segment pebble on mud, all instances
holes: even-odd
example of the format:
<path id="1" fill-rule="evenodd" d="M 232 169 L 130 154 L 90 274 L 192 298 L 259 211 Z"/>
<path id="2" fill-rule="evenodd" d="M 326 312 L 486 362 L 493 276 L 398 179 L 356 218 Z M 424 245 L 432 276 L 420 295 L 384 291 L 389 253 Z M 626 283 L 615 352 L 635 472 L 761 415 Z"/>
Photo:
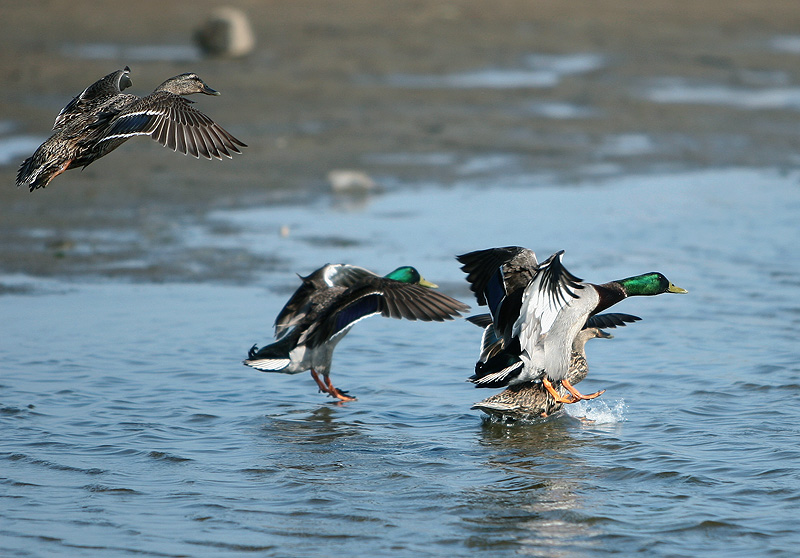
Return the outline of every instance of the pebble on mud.
<path id="1" fill-rule="evenodd" d="M 328 179 L 332 189 L 335 193 L 363 193 L 376 190 L 378 185 L 369 175 L 362 171 L 354 170 L 331 170 L 328 174 Z"/>

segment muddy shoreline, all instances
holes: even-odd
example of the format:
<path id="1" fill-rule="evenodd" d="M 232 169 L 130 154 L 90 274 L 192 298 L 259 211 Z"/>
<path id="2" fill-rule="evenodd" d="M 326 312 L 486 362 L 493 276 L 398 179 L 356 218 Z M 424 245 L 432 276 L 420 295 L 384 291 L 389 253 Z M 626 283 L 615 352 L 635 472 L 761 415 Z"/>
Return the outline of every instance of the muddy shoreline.
<path id="1" fill-rule="evenodd" d="M 224 95 L 200 100 L 197 106 L 251 146 L 232 161 L 198 161 L 171 153 L 146 140 L 133 141 L 83 171 L 65 172 L 45 191 L 30 193 L 13 187 L 18 162 L 0 167 L 0 255 L 3 272 L 50 276 L 112 273 L 87 261 L 102 256 L 75 233 L 100 229 L 134 231 L 136 239 L 111 251 L 110 260 L 146 255 L 155 245 L 169 243 L 171 227 L 181 219 L 200 219 L 209 209 L 312 200 L 329 193 L 325 176 L 333 168 L 357 168 L 394 184 L 423 183 L 453 184 L 463 177 L 463 165 L 473 157 L 498 154 L 514 162 L 511 172 L 549 174 L 568 184 L 601 174 L 672 171 L 713 166 L 768 166 L 791 169 L 795 164 L 800 112 L 783 108 L 752 110 L 721 104 L 653 103 L 642 92 L 662 78 L 679 78 L 686 83 L 721 83 L 734 88 L 785 88 L 800 82 L 799 54 L 769 48 L 770 41 L 800 29 L 800 12 L 793 1 L 680 4 L 665 0 L 640 2 L 634 8 L 620 0 L 596 2 L 431 2 L 237 2 L 250 15 L 258 40 L 255 53 L 243 60 L 163 60 L 83 59 L 70 55 L 70 44 L 191 45 L 191 32 L 217 4 L 210 2 L 107 2 L 98 10 L 94 2 L 16 2 L 4 6 L 0 55 L 0 112 L 14 133 L 46 137 L 56 113 L 75 94 L 98 77 L 129 63 L 136 94 L 146 94 L 166 77 L 193 69 Z M 550 87 L 405 87 L 392 80 L 398 76 L 442 76 L 491 68 L 514 71 L 531 69 L 530 55 L 558 56 L 585 53 L 600 56 L 603 62 L 596 69 L 562 77 Z M 207 267 L 229 266 L 233 276 L 246 277 L 252 267 L 243 253 L 216 255 Z M 585 117 L 543 117 L 536 107 L 587 108 Z M 172 269 L 132 279 L 188 279 L 179 264 Z M 430 156 L 439 156 L 445 164 L 430 164 Z M 644 148 L 636 148 L 637 138 L 645 138 Z"/>

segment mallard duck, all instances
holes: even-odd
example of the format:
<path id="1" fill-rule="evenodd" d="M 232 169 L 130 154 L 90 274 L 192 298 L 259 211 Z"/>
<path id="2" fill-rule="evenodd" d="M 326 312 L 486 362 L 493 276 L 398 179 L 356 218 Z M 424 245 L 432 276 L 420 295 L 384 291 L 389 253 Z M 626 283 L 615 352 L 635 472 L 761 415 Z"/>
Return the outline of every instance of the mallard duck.
<path id="1" fill-rule="evenodd" d="M 452 298 L 433 290 L 437 286 L 423 278 L 415 268 L 408 266 L 400 267 L 383 277 L 363 268 L 345 264 L 327 264 L 305 277 L 300 276 L 302 283 L 279 313 L 274 324 L 277 341 L 260 349 L 254 345 L 243 363 L 261 371 L 294 374 L 309 370 L 320 391 L 340 400 L 349 401 L 356 399 L 332 385 L 329 375 L 334 348 L 355 323 L 370 316 L 378 314 L 388 317 L 427 321 L 444 321 L 457 317 L 470 307 Z"/>
<path id="2" fill-rule="evenodd" d="M 685 289 L 675 286 L 660 272 L 651 272 L 599 285 L 584 282 L 566 270 L 561 262 L 564 252 L 560 250 L 539 265 L 533 250 L 513 246 L 471 252 L 457 257 L 479 304 L 489 306 L 497 337 L 503 340 L 502 350 L 483 363 L 478 362 L 475 374 L 469 379 L 479 387 L 506 387 L 533 381 L 540 381 L 557 403 L 570 403 L 599 396 L 602 392 L 584 396 L 572 386 L 568 378 L 569 363 L 572 343 L 589 318 L 630 296 L 647 296 L 665 293 L 687 293 Z M 553 382 L 560 383 L 568 390 L 570 397 L 564 397 L 554 389 Z"/>
<path id="3" fill-rule="evenodd" d="M 501 392 L 474 404 L 471 409 L 481 410 L 488 414 L 503 417 L 521 418 L 530 417 L 546 417 L 561 409 L 563 404 L 556 401 L 540 382 L 528 382 L 510 386 Z M 595 338 L 610 339 L 614 337 L 596 325 L 612 328 L 641 320 L 636 316 L 624 314 L 610 313 L 591 317 L 584 328 L 580 331 L 573 341 L 571 348 L 570 360 L 566 379 L 573 386 L 583 380 L 588 375 L 588 365 L 585 352 L 585 345 L 588 340 Z M 497 340 L 490 314 L 484 314 L 467 318 L 471 322 L 484 328 L 484 333 L 479 361 L 484 362 L 492 356 L 493 352 L 501 349 L 502 340 Z M 568 393 L 560 384 L 557 388 L 562 397 L 566 397 Z"/>
<path id="4" fill-rule="evenodd" d="M 241 153 L 240 147 L 247 146 L 215 123 L 207 116 L 190 105 L 191 101 L 182 96 L 198 93 L 220 95 L 194 73 L 185 73 L 166 80 L 149 95 L 141 97 L 121 92 L 132 84 L 128 66 L 95 82 L 68 103 L 55 119 L 54 132 L 34 153 L 21 164 L 16 180 L 17 186 L 28 185 L 31 191 L 47 186 L 51 180 L 68 169 L 83 168 L 117 148 L 129 138 L 138 135 L 148 135 L 161 144 L 173 150 L 199 158 L 200 154 L 207 159 L 226 157 L 232 158 L 231 153 Z"/>

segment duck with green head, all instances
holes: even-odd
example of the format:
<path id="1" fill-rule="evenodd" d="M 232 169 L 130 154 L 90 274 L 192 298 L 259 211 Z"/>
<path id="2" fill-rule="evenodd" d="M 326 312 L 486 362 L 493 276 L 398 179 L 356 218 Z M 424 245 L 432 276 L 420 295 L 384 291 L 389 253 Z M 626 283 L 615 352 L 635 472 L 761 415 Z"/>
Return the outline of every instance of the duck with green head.
<path id="1" fill-rule="evenodd" d="M 423 278 L 414 267 L 403 266 L 382 277 L 364 268 L 345 264 L 327 264 L 301 279 L 302 283 L 279 313 L 274 324 L 277 341 L 260 349 L 252 347 L 244 364 L 262 371 L 295 374 L 309 370 L 320 391 L 340 400 L 347 401 L 356 399 L 333 386 L 329 377 L 333 351 L 338 343 L 359 320 L 378 314 L 387 317 L 426 321 L 441 321 L 453 319 L 470 307 L 435 290 L 437 286 Z"/>
<path id="2" fill-rule="evenodd" d="M 479 387 L 505 387 L 532 381 L 540 381 L 557 403 L 570 403 L 599 396 L 603 391 L 588 395 L 581 394 L 569 383 L 568 374 L 572 343 L 590 318 L 630 296 L 651 296 L 667 293 L 687 293 L 685 289 L 675 286 L 660 272 L 652 272 L 602 284 L 584 282 L 566 270 L 561 262 L 564 251 L 559 251 L 540 264 L 533 251 L 521 247 L 514 246 L 470 252 L 457 257 L 479 304 L 488 305 L 497 337 L 502 340 L 502 349 L 484 362 L 477 362 L 475 374 L 469 379 Z M 571 397 L 564 397 L 552 386 L 558 382 L 569 391 Z"/>

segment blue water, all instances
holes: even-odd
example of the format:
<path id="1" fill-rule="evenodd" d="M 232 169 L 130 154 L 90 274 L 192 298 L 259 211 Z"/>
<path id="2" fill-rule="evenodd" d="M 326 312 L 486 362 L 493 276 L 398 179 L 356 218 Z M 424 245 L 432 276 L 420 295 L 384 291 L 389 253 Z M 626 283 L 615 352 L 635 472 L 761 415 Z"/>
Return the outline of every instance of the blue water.
<path id="1" fill-rule="evenodd" d="M 182 225 L 171 251 L 244 247 L 261 267 L 251 280 L 144 283 L 122 279 L 1 277 L 0 310 L 6 325 L 0 351 L 0 555 L 5 556 L 535 556 L 795 556 L 800 540 L 796 527 L 800 490 L 799 410 L 800 358 L 797 349 L 800 301 L 800 174 L 741 168 L 643 175 L 565 184 L 541 175 L 521 175 L 495 168 L 443 188 L 433 184 L 399 184 L 382 194 L 359 199 L 324 198 L 310 205 L 219 210 Z M 356 402 L 337 405 L 317 392 L 311 377 L 262 374 L 239 364 L 251 345 L 269 340 L 273 318 L 297 284 L 296 275 L 339 260 L 383 272 L 411 263 L 448 293 L 474 305 L 453 255 L 508 243 L 534 248 L 542 258 L 562 248 L 566 267 L 585 280 L 599 282 L 659 269 L 690 294 L 627 300 L 616 307 L 644 319 L 587 346 L 591 371 L 581 391 L 608 390 L 602 397 L 538 424 L 500 425 L 468 407 L 494 392 L 465 383 L 477 356 L 480 331 L 464 320 L 432 325 L 377 318 L 360 323 L 335 351 L 333 383 L 359 397 Z"/>

